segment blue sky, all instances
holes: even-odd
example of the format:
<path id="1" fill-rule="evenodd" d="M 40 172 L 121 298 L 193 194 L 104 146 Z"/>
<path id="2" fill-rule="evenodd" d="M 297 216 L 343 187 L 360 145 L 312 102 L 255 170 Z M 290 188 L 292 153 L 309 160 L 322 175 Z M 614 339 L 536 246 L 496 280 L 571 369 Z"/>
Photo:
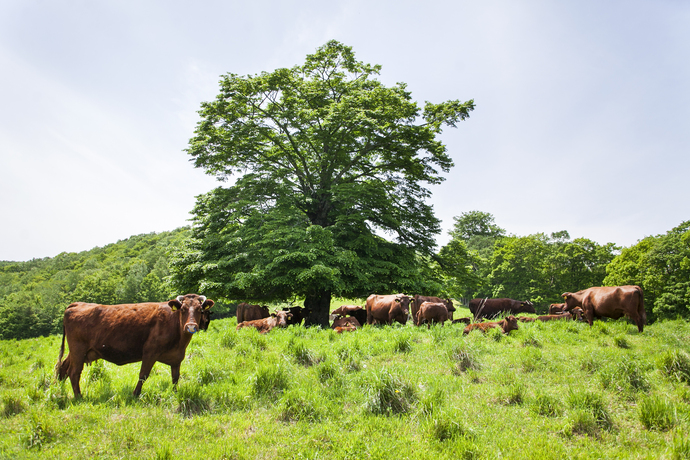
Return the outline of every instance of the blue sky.
<path id="1" fill-rule="evenodd" d="M 192 166 L 184 150 L 198 120 L 199 103 L 216 97 L 220 75 L 229 72 L 244 75 L 302 64 L 304 57 L 333 38 L 353 47 L 359 60 L 382 65 L 381 80 L 387 84 L 404 81 L 418 102 L 475 99 L 477 109 L 456 129 L 447 129 L 441 136 L 456 164 L 443 184 L 433 187 L 431 201 L 445 229 L 437 241 L 444 245 L 454 217 L 472 209 L 493 213 L 497 224 L 516 235 L 568 230 L 571 236 L 628 246 L 647 235 L 663 233 L 690 217 L 690 3 L 683 1 L 384 1 L 200 2 L 152 1 L 57 1 L 6 0 L 0 3 L 0 204 L 4 222 L 0 229 L 0 260 L 27 260 L 100 246 L 141 233 L 170 230 L 187 224 L 196 196 L 219 184 Z"/>

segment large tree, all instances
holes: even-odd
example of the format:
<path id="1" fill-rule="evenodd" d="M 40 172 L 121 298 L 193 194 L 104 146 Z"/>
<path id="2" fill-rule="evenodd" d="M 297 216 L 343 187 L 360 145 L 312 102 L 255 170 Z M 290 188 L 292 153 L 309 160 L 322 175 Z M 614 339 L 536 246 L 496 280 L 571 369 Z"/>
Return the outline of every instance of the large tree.
<path id="1" fill-rule="evenodd" d="M 193 236 L 185 250 L 178 254 L 173 264 L 173 279 L 179 286 L 231 299 L 278 300 L 302 297 L 313 312 L 306 322 L 326 326 L 331 295 L 361 296 L 419 287 L 423 281 L 417 260 L 433 252 L 435 235 L 440 231 L 439 221 L 425 200 L 431 194 L 425 186 L 442 182 L 439 169 L 447 173 L 453 164 L 438 136 L 445 124 L 454 127 L 474 109 L 474 102 L 449 101 L 438 104 L 427 103 L 420 109 L 403 82 L 388 88 L 376 79 L 381 67 L 357 61 L 351 48 L 332 40 L 308 57 L 303 65 L 252 76 L 225 75 L 220 82 L 221 90 L 215 101 L 201 104 L 200 119 L 188 150 L 196 166 L 232 184 L 199 196 L 194 212 Z"/>

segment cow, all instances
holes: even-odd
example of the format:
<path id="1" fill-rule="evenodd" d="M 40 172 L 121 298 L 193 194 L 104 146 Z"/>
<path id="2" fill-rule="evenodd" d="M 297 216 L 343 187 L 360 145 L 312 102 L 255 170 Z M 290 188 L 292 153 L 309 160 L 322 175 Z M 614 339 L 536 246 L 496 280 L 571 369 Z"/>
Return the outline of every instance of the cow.
<path id="1" fill-rule="evenodd" d="M 508 313 L 512 314 L 523 313 L 536 313 L 532 302 L 528 301 L 522 301 L 505 298 L 492 299 L 486 298 L 485 299 L 477 298 L 471 300 L 469 304 L 470 312 L 474 314 L 475 319 L 486 318 L 493 318 L 502 313 Z"/>
<path id="2" fill-rule="evenodd" d="M 266 334 L 276 327 L 287 327 L 287 323 L 291 315 L 289 312 L 280 310 L 269 316 L 270 317 L 255 320 L 245 321 L 236 326 L 236 330 L 248 327 L 253 327 L 261 334 Z"/>
<path id="3" fill-rule="evenodd" d="M 367 314 L 366 309 L 360 306 L 350 305 L 344 305 L 331 312 L 331 315 L 342 316 L 351 316 L 357 319 L 361 326 L 367 322 Z"/>
<path id="4" fill-rule="evenodd" d="M 570 311 L 577 307 L 581 307 L 588 324 L 592 326 L 594 317 L 605 317 L 616 319 L 627 316 L 636 324 L 640 333 L 642 332 L 646 323 L 646 313 L 644 308 L 643 291 L 641 287 L 634 285 L 602 287 L 593 287 L 573 293 L 567 291 L 561 295 L 565 300 L 566 310 Z"/>
<path id="5" fill-rule="evenodd" d="M 442 299 L 438 297 L 429 296 L 415 295 L 413 299 L 410 303 L 410 310 L 414 324 L 419 325 L 417 322 L 417 313 L 423 302 L 427 302 L 444 303 L 448 312 L 449 319 L 452 321 L 453 317 L 453 314 L 456 310 L 450 298 L 446 299 Z"/>
<path id="6" fill-rule="evenodd" d="M 252 305 L 242 302 L 237 306 L 237 310 L 236 315 L 238 324 L 245 321 L 249 321 L 256 320 L 269 317 L 270 313 L 267 306 Z"/>
<path id="7" fill-rule="evenodd" d="M 79 381 L 84 366 L 100 358 L 118 365 L 141 362 L 138 382 L 133 392 L 134 396 L 139 396 L 144 382 L 148 377 L 155 363 L 160 362 L 170 365 L 173 385 L 177 384 L 180 374 L 180 366 L 192 337 L 199 329 L 199 324 L 204 313 L 214 306 L 214 301 L 198 294 L 186 294 L 168 302 L 110 305 L 79 302 L 70 304 L 65 311 L 63 319 L 63 337 L 56 369 L 57 379 L 62 380 L 69 376 L 75 398 L 81 398 Z M 66 339 L 70 352 L 63 362 Z"/>
<path id="8" fill-rule="evenodd" d="M 356 330 L 357 328 L 353 325 L 349 325 L 347 326 L 339 327 L 335 327 L 334 329 L 336 333 L 340 334 L 343 332 L 352 332 Z"/>
<path id="9" fill-rule="evenodd" d="M 583 321 L 583 312 L 582 308 L 578 307 L 576 307 L 572 309 L 570 313 L 574 314 L 573 315 L 577 320 L 578 321 Z"/>
<path id="10" fill-rule="evenodd" d="M 547 322 L 545 321 L 564 320 L 571 320 L 573 319 L 573 315 L 569 312 L 565 312 L 561 314 L 546 315 L 538 316 L 537 315 L 536 320 L 538 321 Z"/>
<path id="11" fill-rule="evenodd" d="M 549 316 L 550 315 L 562 313 L 566 310 L 565 309 L 566 304 L 565 303 L 562 303 L 558 304 L 550 304 L 548 311 Z"/>
<path id="12" fill-rule="evenodd" d="M 425 320 L 429 329 L 431 324 L 432 323 L 441 323 L 441 326 L 448 319 L 449 315 L 445 302 L 434 302 L 424 301 L 419 307 L 415 319 L 415 324 L 421 326 Z"/>
<path id="13" fill-rule="evenodd" d="M 537 318 L 531 317 L 520 316 L 516 318 L 521 322 L 535 322 Z"/>
<path id="14" fill-rule="evenodd" d="M 452 320 L 452 324 L 456 324 L 460 323 L 467 324 L 471 324 L 472 320 L 470 317 L 461 317 L 463 318 L 454 319 Z"/>
<path id="15" fill-rule="evenodd" d="M 387 324 L 391 324 L 396 321 L 404 325 L 407 321 L 409 314 L 410 297 L 404 294 L 384 295 L 371 294 L 366 301 L 367 324 L 372 324 L 376 321 L 382 322 Z"/>
<path id="16" fill-rule="evenodd" d="M 338 327 L 342 327 L 353 326 L 356 328 L 361 328 L 361 323 L 354 317 L 337 317 L 333 322 L 331 327 L 334 329 Z"/>
<path id="17" fill-rule="evenodd" d="M 463 330 L 463 334 L 469 334 L 470 331 L 477 329 L 481 330 L 484 334 L 488 330 L 493 328 L 500 327 L 504 333 L 519 329 L 518 322 L 516 318 L 512 315 L 511 315 L 500 321 L 492 322 L 474 323 L 469 325 Z"/>
<path id="18" fill-rule="evenodd" d="M 300 306 L 295 306 L 286 308 L 282 310 L 291 314 L 291 318 L 287 320 L 287 325 L 301 325 L 303 321 L 311 312 L 311 310 Z"/>
<path id="19" fill-rule="evenodd" d="M 208 328 L 211 320 L 211 316 L 213 312 L 209 310 L 203 310 L 201 318 L 199 324 L 199 329 L 205 332 Z"/>

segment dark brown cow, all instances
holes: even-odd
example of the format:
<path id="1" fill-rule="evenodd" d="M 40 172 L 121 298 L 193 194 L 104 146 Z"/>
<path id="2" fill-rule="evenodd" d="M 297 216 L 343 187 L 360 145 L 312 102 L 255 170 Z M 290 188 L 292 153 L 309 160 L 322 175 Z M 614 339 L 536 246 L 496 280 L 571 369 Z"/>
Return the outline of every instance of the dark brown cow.
<path id="1" fill-rule="evenodd" d="M 282 309 L 291 314 L 291 318 L 287 320 L 287 325 L 298 325 L 302 324 L 303 320 L 311 313 L 311 310 L 300 306 L 290 307 Z"/>
<path id="2" fill-rule="evenodd" d="M 452 320 L 453 318 L 453 314 L 456 310 L 451 299 L 443 299 L 438 297 L 430 296 L 415 295 L 413 299 L 410 303 L 410 310 L 414 324 L 419 325 L 417 322 L 417 313 L 423 302 L 427 302 L 442 303 L 445 305 L 448 312 L 449 319 Z"/>
<path id="3" fill-rule="evenodd" d="M 566 304 L 565 303 L 561 303 L 559 304 L 550 304 L 548 312 L 549 315 L 557 314 L 562 313 L 565 311 Z"/>
<path id="4" fill-rule="evenodd" d="M 544 322 L 548 321 L 561 320 L 571 320 L 573 319 L 573 315 L 569 312 L 565 312 L 565 313 L 549 315 L 536 316 L 536 320 Z"/>
<path id="5" fill-rule="evenodd" d="M 422 325 L 425 320 L 429 329 L 432 323 L 441 323 L 441 326 L 448 318 L 449 314 L 445 303 L 441 302 L 433 302 L 425 301 L 420 306 L 417 312 L 416 321 L 416 325 Z"/>
<path id="6" fill-rule="evenodd" d="M 639 332 L 643 332 L 643 328 L 646 323 L 646 313 L 644 308 L 643 291 L 641 287 L 633 285 L 625 286 L 603 287 L 594 287 L 573 293 L 567 292 L 562 294 L 566 304 L 566 310 L 570 311 L 577 307 L 582 307 L 587 322 L 591 326 L 595 317 L 605 317 L 617 319 L 627 315 L 637 326 Z"/>
<path id="7" fill-rule="evenodd" d="M 367 320 L 367 314 L 366 309 L 360 306 L 350 305 L 344 305 L 331 312 L 331 315 L 350 316 L 356 318 L 360 325 L 366 324 Z"/>
<path id="8" fill-rule="evenodd" d="M 247 327 L 253 327 L 262 334 L 266 334 L 276 327 L 287 327 L 287 322 L 291 314 L 288 312 L 280 310 L 276 312 L 269 317 L 255 320 L 245 321 L 237 325 L 236 330 L 238 330 Z"/>
<path id="9" fill-rule="evenodd" d="M 516 318 L 512 314 L 504 319 L 499 321 L 493 322 L 487 322 L 470 324 L 464 329 L 463 334 L 467 334 L 471 331 L 477 329 L 481 330 L 484 334 L 488 330 L 493 328 L 500 327 L 504 333 L 519 329 L 518 322 Z"/>
<path id="10" fill-rule="evenodd" d="M 203 310 L 201 318 L 199 324 L 199 329 L 205 331 L 207 330 L 210 324 L 211 318 L 211 314 L 212 316 L 213 312 L 209 310 Z"/>
<path id="11" fill-rule="evenodd" d="M 139 380 L 132 394 L 139 397 L 143 385 L 155 363 L 160 362 L 170 365 L 173 385 L 177 384 L 180 374 L 180 366 L 185 356 L 186 349 L 194 333 L 198 332 L 200 321 L 204 313 L 214 305 L 213 301 L 195 294 L 187 294 L 165 303 L 149 303 L 114 305 L 103 305 L 80 302 L 69 305 L 65 311 L 63 321 L 63 338 L 56 369 L 58 379 L 63 380 L 69 376 L 75 397 L 81 397 L 79 382 L 84 364 L 101 359 L 120 365 L 142 361 Z M 62 361 L 66 338 L 69 348 L 69 355 Z"/>
<path id="12" fill-rule="evenodd" d="M 245 321 L 249 321 L 256 320 L 269 317 L 271 315 L 267 306 L 252 305 L 242 302 L 237 307 L 237 311 L 236 315 L 238 324 Z"/>
<path id="13" fill-rule="evenodd" d="M 485 299 L 477 298 L 471 300 L 469 304 L 470 312 L 474 314 L 475 319 L 484 318 L 493 318 L 502 313 L 509 313 L 513 314 L 522 313 L 536 313 L 532 302 L 528 301 L 522 301 L 505 298 L 491 299 L 487 298 Z"/>
<path id="14" fill-rule="evenodd" d="M 406 324 L 409 314 L 410 297 L 404 294 L 386 295 L 381 295 L 371 294 L 366 301 L 367 323 L 372 324 L 376 321 L 382 322 L 388 324 L 392 324 L 395 320 L 402 324 Z"/>
<path id="15" fill-rule="evenodd" d="M 335 329 L 338 327 L 346 327 L 353 326 L 356 328 L 361 328 L 360 322 L 354 317 L 339 317 L 334 320 L 332 324 L 332 328 Z"/>

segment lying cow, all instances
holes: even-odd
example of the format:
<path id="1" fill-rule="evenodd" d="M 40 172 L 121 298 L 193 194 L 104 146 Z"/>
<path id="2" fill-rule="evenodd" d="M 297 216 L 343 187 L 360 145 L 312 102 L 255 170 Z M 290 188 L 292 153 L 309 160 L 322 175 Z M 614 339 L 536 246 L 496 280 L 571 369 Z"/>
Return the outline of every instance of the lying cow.
<path id="1" fill-rule="evenodd" d="M 448 311 L 448 317 L 451 321 L 453 318 L 453 314 L 456 310 L 450 298 L 444 299 L 438 297 L 430 296 L 415 295 L 410 304 L 410 310 L 414 324 L 419 325 L 417 322 L 417 314 L 422 303 L 426 302 L 443 303 Z"/>
<path id="2" fill-rule="evenodd" d="M 299 306 L 294 306 L 292 307 L 284 308 L 283 311 L 290 313 L 291 317 L 289 315 L 287 322 L 288 325 L 301 325 L 304 319 L 308 317 L 312 310 Z"/>
<path id="3" fill-rule="evenodd" d="M 357 319 L 360 325 L 366 324 L 367 320 L 367 314 L 366 309 L 360 306 L 350 305 L 344 305 L 336 309 L 331 312 L 331 315 L 342 316 L 351 316 Z"/>
<path id="4" fill-rule="evenodd" d="M 633 285 L 625 286 L 603 287 L 594 287 L 573 293 L 567 292 L 562 294 L 566 304 L 566 310 L 570 311 L 577 307 L 582 307 L 587 322 L 591 326 L 595 317 L 605 317 L 617 319 L 627 315 L 637 326 L 639 332 L 643 332 L 643 328 L 646 323 L 646 313 L 644 307 L 643 292 L 641 287 Z"/>
<path id="5" fill-rule="evenodd" d="M 118 365 L 142 361 L 138 382 L 133 392 L 134 396 L 139 396 L 144 382 L 148 377 L 155 363 L 160 362 L 170 365 L 173 385 L 177 384 L 180 374 L 180 366 L 191 338 L 200 329 L 199 324 L 205 312 L 214 305 L 214 301 L 195 294 L 188 294 L 163 303 L 150 303 L 107 305 L 79 302 L 70 304 L 65 311 L 63 321 L 63 337 L 56 369 L 57 379 L 62 380 L 69 376 L 75 397 L 81 397 L 79 381 L 84 366 L 100 358 Z M 70 352 L 63 362 L 66 339 Z"/>
<path id="6" fill-rule="evenodd" d="M 404 325 L 407 321 L 409 314 L 410 297 L 404 294 L 386 295 L 381 295 L 371 294 L 366 301 L 367 324 L 372 324 L 376 321 L 387 324 L 391 324 L 396 321 Z"/>
<path id="7" fill-rule="evenodd" d="M 352 332 L 356 330 L 357 328 L 353 325 L 347 325 L 349 326 L 335 327 L 334 329 L 336 333 L 340 334 L 343 332 Z"/>
<path id="8" fill-rule="evenodd" d="M 546 315 L 538 316 L 537 315 L 536 320 L 544 322 L 548 321 L 561 320 L 571 320 L 573 319 L 573 315 L 569 312 L 565 312 L 565 313 L 560 314 Z"/>
<path id="9" fill-rule="evenodd" d="M 266 334 L 276 327 L 287 327 L 287 323 L 291 315 L 289 312 L 280 310 L 270 315 L 269 317 L 250 321 L 245 321 L 237 325 L 236 330 L 248 327 L 254 327 L 260 334 Z"/>
<path id="10" fill-rule="evenodd" d="M 491 299 L 487 298 L 485 299 L 477 298 L 470 301 L 469 306 L 470 312 L 474 314 L 475 319 L 486 318 L 493 318 L 502 313 L 516 314 L 519 313 L 536 313 L 532 302 L 528 301 L 522 301 L 505 298 Z"/>
<path id="11" fill-rule="evenodd" d="M 267 306 L 252 305 L 242 302 L 237 307 L 237 311 L 236 315 L 238 324 L 245 321 L 249 321 L 256 320 L 269 317 L 270 313 Z"/>
<path id="12" fill-rule="evenodd" d="M 358 320 L 354 317 L 339 317 L 334 320 L 332 324 L 332 328 L 335 329 L 339 327 L 348 327 L 352 326 L 356 329 L 361 328 L 361 325 Z"/>
<path id="13" fill-rule="evenodd" d="M 466 324 L 471 324 L 472 320 L 470 317 L 461 317 L 463 318 L 454 319 L 452 320 L 452 324 L 457 324 L 461 323 Z"/>
<path id="14" fill-rule="evenodd" d="M 502 329 L 503 333 L 507 333 L 513 330 L 518 330 L 519 328 L 517 319 L 512 315 L 511 315 L 500 321 L 491 322 L 475 323 L 469 325 L 464 329 L 463 334 L 469 334 L 470 331 L 477 329 L 481 330 L 484 334 L 488 330 L 494 328 L 500 327 Z"/>
<path id="15" fill-rule="evenodd" d="M 521 316 L 517 318 L 520 322 L 535 322 L 536 320 L 536 318 L 535 317 L 531 317 Z"/>
<path id="16" fill-rule="evenodd" d="M 565 303 L 561 303 L 559 304 L 550 304 L 548 311 L 549 316 L 550 315 L 563 313 L 565 310 L 566 305 Z"/>
<path id="17" fill-rule="evenodd" d="M 420 325 L 426 321 L 428 329 L 432 323 L 441 323 L 441 326 L 448 318 L 449 314 L 445 304 L 441 302 L 433 302 L 425 301 L 420 306 L 417 312 L 417 315 L 415 319 L 415 324 Z"/>

